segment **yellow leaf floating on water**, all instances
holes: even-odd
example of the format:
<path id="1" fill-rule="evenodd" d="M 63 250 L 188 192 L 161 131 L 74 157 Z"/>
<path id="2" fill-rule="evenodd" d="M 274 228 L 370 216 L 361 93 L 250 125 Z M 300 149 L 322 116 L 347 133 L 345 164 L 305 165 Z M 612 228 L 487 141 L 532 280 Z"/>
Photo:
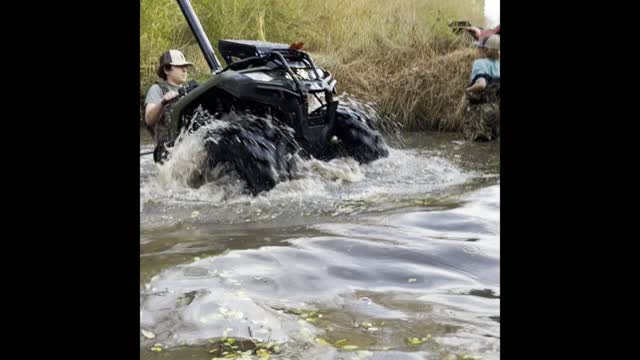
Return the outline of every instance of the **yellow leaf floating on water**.
<path id="1" fill-rule="evenodd" d="M 347 345 L 345 344 L 347 344 L 347 340 L 346 339 L 342 339 L 335 342 L 336 347 L 337 346 Z"/>
<path id="2" fill-rule="evenodd" d="M 195 218 L 199 216 L 200 215 L 199 211 L 193 211 L 191 214 L 191 218 Z"/>
<path id="3" fill-rule="evenodd" d="M 423 343 L 425 341 L 415 337 L 411 337 L 407 339 L 407 344 L 415 346 L 415 345 L 419 345 Z"/>
<path id="4" fill-rule="evenodd" d="M 407 281 L 410 283 L 416 282 L 418 280 L 414 278 L 411 278 Z"/>
<path id="5" fill-rule="evenodd" d="M 151 339 L 155 338 L 155 334 L 152 333 L 152 332 L 142 329 L 141 330 L 142 333 L 146 338 Z"/>
<path id="6" fill-rule="evenodd" d="M 160 347 L 153 347 L 152 346 L 151 351 L 157 352 L 161 352 L 162 350 L 162 348 Z"/>
<path id="7" fill-rule="evenodd" d="M 343 349 L 348 350 L 353 350 L 358 349 L 358 346 L 352 345 L 346 345 L 342 347 Z"/>
<path id="8" fill-rule="evenodd" d="M 265 360 L 269 359 L 270 355 L 269 351 L 265 349 L 260 349 L 256 351 L 256 355 L 258 355 L 260 360 Z"/>

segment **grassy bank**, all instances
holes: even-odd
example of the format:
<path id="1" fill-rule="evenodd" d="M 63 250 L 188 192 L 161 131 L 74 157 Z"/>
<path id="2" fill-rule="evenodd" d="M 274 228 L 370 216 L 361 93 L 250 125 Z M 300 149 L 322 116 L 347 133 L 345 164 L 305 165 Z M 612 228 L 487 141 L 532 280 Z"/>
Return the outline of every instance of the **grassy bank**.
<path id="1" fill-rule="evenodd" d="M 453 116 L 467 80 L 474 52 L 469 47 L 468 41 L 451 33 L 446 23 L 456 19 L 467 19 L 475 23 L 482 23 L 483 1 L 469 0 L 327 0 L 320 1 L 300 0 L 191 0 L 192 4 L 214 48 L 219 39 L 255 39 L 287 43 L 302 41 L 317 63 L 332 72 L 338 80 L 338 92 L 347 92 L 364 100 L 376 102 L 383 113 L 395 114 L 395 119 L 408 130 L 440 129 L 456 131 L 460 122 Z M 209 76 L 208 68 L 175 1 L 171 0 L 141 0 L 141 94 L 145 93 L 149 85 L 156 80 L 155 69 L 160 53 L 170 48 L 180 49 L 197 65 L 192 77 L 201 81 Z"/>

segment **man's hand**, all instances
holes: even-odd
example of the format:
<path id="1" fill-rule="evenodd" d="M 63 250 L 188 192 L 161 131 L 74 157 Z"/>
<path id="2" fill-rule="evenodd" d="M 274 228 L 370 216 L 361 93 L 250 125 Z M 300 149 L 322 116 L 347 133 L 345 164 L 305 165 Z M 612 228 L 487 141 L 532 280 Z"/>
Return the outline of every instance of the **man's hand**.
<path id="1" fill-rule="evenodd" d="M 161 114 L 166 103 L 170 101 L 179 95 L 178 92 L 170 91 L 164 94 L 160 103 L 152 104 L 147 104 L 145 111 L 145 120 L 146 124 L 150 126 L 154 126 L 160 119 Z"/>
<path id="2" fill-rule="evenodd" d="M 163 97 L 162 103 L 163 105 L 170 101 L 172 99 L 179 95 L 177 92 L 173 91 L 168 91 Z"/>
<path id="3" fill-rule="evenodd" d="M 480 78 L 476 80 L 476 81 L 473 85 L 465 89 L 467 93 L 482 91 L 487 87 L 487 82 L 484 78 Z"/>

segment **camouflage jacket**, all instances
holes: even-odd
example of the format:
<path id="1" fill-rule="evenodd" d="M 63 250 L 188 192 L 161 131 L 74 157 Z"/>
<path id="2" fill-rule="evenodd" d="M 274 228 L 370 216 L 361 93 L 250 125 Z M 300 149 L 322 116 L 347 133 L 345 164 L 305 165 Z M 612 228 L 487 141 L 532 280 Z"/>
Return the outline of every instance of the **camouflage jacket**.
<path id="1" fill-rule="evenodd" d="M 490 84 L 484 91 L 467 94 L 467 105 L 464 113 L 463 126 L 463 132 L 465 139 L 476 141 L 490 141 L 499 137 L 500 129 L 500 83 L 497 81 Z"/>

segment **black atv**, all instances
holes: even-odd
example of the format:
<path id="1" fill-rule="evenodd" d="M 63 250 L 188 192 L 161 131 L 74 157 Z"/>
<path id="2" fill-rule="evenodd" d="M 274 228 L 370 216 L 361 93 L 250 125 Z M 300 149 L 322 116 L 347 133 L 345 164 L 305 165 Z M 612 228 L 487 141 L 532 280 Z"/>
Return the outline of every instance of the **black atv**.
<path id="1" fill-rule="evenodd" d="M 373 121 L 362 112 L 334 100 L 336 81 L 329 72 L 315 65 L 310 56 L 300 49 L 300 44 L 291 45 L 249 40 L 219 40 L 218 48 L 228 66 L 222 68 L 188 0 L 177 0 L 180 7 L 213 73 L 211 78 L 200 85 L 193 83 L 182 89 L 180 96 L 166 106 L 164 115 L 168 124 L 168 141 L 157 145 L 154 159 L 160 163 L 168 156 L 167 148 L 174 146 L 180 134 L 192 132 L 217 120 L 224 121 L 227 125 L 208 130 L 205 145 L 208 156 L 208 166 L 210 170 L 221 163 L 227 163 L 244 179 L 253 194 L 273 188 L 278 181 L 289 179 L 295 174 L 295 155 L 326 160 L 341 156 L 350 156 L 364 164 L 388 155 L 388 150 L 380 134 L 373 129 Z"/>

